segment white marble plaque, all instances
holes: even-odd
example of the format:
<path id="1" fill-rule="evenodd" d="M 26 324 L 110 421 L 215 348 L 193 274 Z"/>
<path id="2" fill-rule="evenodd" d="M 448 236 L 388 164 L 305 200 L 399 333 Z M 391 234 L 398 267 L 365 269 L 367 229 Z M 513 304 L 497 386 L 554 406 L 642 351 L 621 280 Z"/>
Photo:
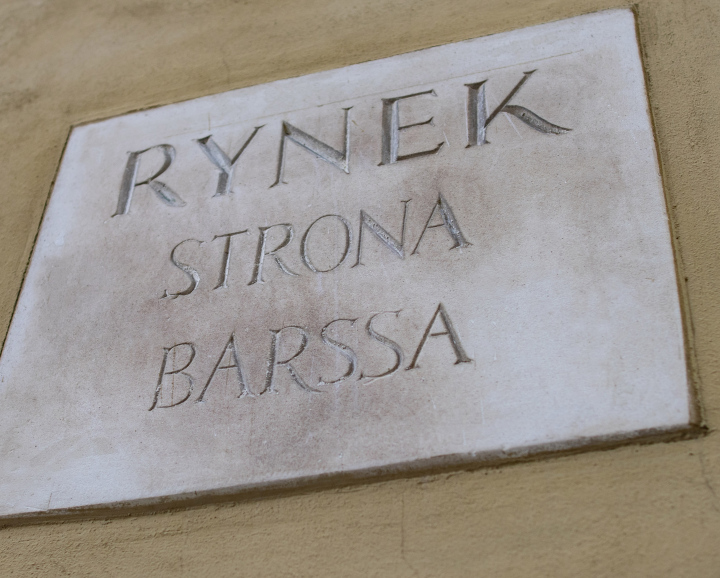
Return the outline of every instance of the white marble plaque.
<path id="1" fill-rule="evenodd" d="M 683 430 L 693 421 L 674 259 L 632 12 L 618 9 L 216 95 L 79 126 L 70 136 L 0 361 L 0 514 L 8 516 L 310 482 L 316 478 L 502 459 L 530 453 Z"/>

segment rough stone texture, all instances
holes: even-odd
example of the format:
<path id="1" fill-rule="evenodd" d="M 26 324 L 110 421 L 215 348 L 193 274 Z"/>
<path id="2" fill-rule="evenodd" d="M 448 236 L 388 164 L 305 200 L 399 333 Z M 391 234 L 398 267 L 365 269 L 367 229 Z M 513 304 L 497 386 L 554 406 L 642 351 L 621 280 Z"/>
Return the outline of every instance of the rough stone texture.
<path id="1" fill-rule="evenodd" d="M 8 515 L 265 485 L 322 475 L 489 460 L 689 427 L 691 409 L 674 259 L 631 10 L 600 13 L 185 102 L 78 127 L 70 136 L 0 363 L 0 437 L 9 449 L 0 466 L 0 514 Z M 434 121 L 400 130 L 384 122 L 396 108 L 399 126 Z M 479 118 L 466 118 L 468 101 Z M 485 81 L 470 94 L 465 85 Z"/>
<path id="2" fill-rule="evenodd" d="M 261 499 L 152 515 L 5 528 L 0 535 L 0 565 L 5 575 L 266 575 L 271 576 L 334 575 L 461 576 L 481 573 L 509 576 L 713 576 L 720 561 L 716 546 L 720 529 L 720 444 L 714 431 L 720 410 L 718 341 L 720 334 L 717 197 L 720 107 L 720 54 L 715 37 L 720 18 L 716 2 L 659 0 L 638 3 L 639 30 L 671 217 L 684 266 L 704 414 L 711 433 L 696 440 L 617 449 L 512 466 Z M 4 179 L 0 220 L 2 312 L 7 327 L 69 125 L 138 109 L 576 15 L 619 5 L 597 0 L 459 2 L 273 3 L 186 2 L 180 3 L 101 2 L 3 3 L 0 41 L 4 56 L 0 125 L 6 137 L 0 145 Z"/>

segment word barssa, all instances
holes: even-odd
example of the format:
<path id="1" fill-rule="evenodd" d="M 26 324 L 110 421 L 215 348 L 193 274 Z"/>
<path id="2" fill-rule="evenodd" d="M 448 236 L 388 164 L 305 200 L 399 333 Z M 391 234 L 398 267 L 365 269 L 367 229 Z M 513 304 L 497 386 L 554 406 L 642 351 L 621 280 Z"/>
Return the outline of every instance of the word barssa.
<path id="1" fill-rule="evenodd" d="M 317 387 L 338 384 L 354 375 L 358 370 L 358 356 L 352 348 L 328 336 L 328 330 L 333 324 L 344 322 L 354 326 L 359 318 L 338 318 L 327 323 L 319 333 L 323 343 L 333 349 L 347 360 L 348 366 L 344 374 L 333 380 L 321 379 L 315 387 L 308 385 L 292 363 L 306 350 L 310 337 L 302 326 L 289 325 L 276 330 L 270 329 L 271 338 L 264 386 L 262 390 L 254 392 L 249 388 L 234 332 L 230 336 L 201 392 L 195 401 L 202 402 L 211 384 L 219 371 L 234 370 L 239 388 L 238 398 L 249 396 L 254 397 L 269 393 L 278 393 L 275 382 L 277 368 L 284 367 L 288 372 L 293 382 L 304 391 L 312 393 L 323 393 Z M 196 344 L 184 342 L 165 349 L 152 404 L 149 410 L 174 407 L 187 402 L 194 391 L 195 379 L 187 370 L 194 361 L 197 351 Z M 410 364 L 403 369 L 410 370 L 419 368 L 418 359 L 429 337 L 447 336 L 455 356 L 455 364 L 473 362 L 465 350 L 445 306 L 441 302 L 436 309 L 421 338 Z M 395 362 L 392 367 L 376 375 L 368 375 L 361 370 L 357 379 L 377 379 L 390 376 L 402 367 L 404 359 L 404 352 L 399 344 L 378 332 L 373 326 L 373 321 L 381 315 L 392 314 L 397 317 L 402 311 L 384 311 L 371 316 L 364 327 L 370 338 L 390 349 L 395 354 Z M 163 405 L 160 401 L 166 376 L 181 375 L 186 381 L 186 393 L 180 400 Z M 279 359 L 282 333 L 290 330 L 299 333 L 300 341 L 296 351 L 284 360 Z M 184 348 L 188 351 L 188 360 L 181 367 L 168 370 L 168 360 L 171 353 Z M 438 321 L 443 327 L 443 331 L 432 331 Z M 229 363 L 221 365 L 229 357 Z"/>

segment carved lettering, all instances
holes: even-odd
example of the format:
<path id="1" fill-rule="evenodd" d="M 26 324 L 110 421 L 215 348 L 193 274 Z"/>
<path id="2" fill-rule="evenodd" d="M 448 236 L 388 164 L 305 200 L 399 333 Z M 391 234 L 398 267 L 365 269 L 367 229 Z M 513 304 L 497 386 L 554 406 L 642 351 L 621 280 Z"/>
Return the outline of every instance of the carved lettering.
<path id="1" fill-rule="evenodd" d="M 185 342 L 174 345 L 169 348 L 163 348 L 164 353 L 158 380 L 154 394 L 153 402 L 149 410 L 174 407 L 183 403 L 188 400 L 193 390 L 194 380 L 192 376 L 183 370 L 188 368 L 193 361 L 196 353 L 195 346 L 191 343 Z M 186 394 L 181 400 L 165 405 L 159 404 L 163 387 L 164 376 L 177 374 L 182 375 L 187 381 L 187 390 Z M 170 371 L 166 371 L 169 353 L 173 351 L 173 361 L 175 360 L 175 349 L 184 346 L 190 347 L 190 353 L 188 361 L 181 367 Z M 173 394 L 175 384 L 173 378 Z"/>
<path id="2" fill-rule="evenodd" d="M 172 263 L 181 270 L 186 273 L 190 279 L 190 285 L 185 290 L 175 293 L 169 293 L 166 289 L 161 299 L 167 298 L 174 299 L 180 296 L 189 295 L 197 288 L 200 280 L 200 276 L 196 269 L 184 263 L 178 261 L 175 256 L 175 253 L 178 248 L 185 243 L 190 242 L 194 242 L 200 245 L 204 242 L 194 239 L 187 239 L 180 242 L 172 249 L 170 257 Z"/>
<path id="3" fill-rule="evenodd" d="M 233 237 L 242 234 L 248 233 L 248 229 L 236 232 L 213 236 L 213 241 L 219 238 L 225 238 L 225 243 L 223 257 L 223 261 L 219 280 L 217 286 L 213 289 L 227 288 L 227 282 L 229 274 L 229 268 L 231 252 L 231 242 Z"/>
<path id="4" fill-rule="evenodd" d="M 352 240 L 352 235 L 350 223 L 343 216 L 332 214 L 324 215 L 315 220 L 308 228 L 304 234 L 301 243 L 301 257 L 306 266 L 312 271 L 316 273 L 325 273 L 333 270 L 340 266 L 346 259 L 349 253 L 350 247 Z M 343 224 L 345 231 L 345 246 L 342 254 L 338 262 L 333 266 L 327 269 L 317 269 L 311 261 L 308 252 L 308 246 L 309 236 L 312 229 L 319 221 L 327 218 L 336 218 Z"/>
<path id="5" fill-rule="evenodd" d="M 449 249 L 464 248 L 471 245 L 465 238 L 462 232 L 450 206 L 442 195 L 440 194 L 437 201 L 434 205 L 423 230 L 414 249 L 411 254 L 416 254 L 426 231 L 431 228 L 444 227 L 454 242 L 454 245 Z M 435 224 L 429 224 L 438 211 L 442 222 Z"/>
<path id="6" fill-rule="evenodd" d="M 286 326 L 279 330 L 270 330 L 272 337 L 266 377 L 265 387 L 261 393 L 271 392 L 278 393 L 274 386 L 275 369 L 279 366 L 284 366 L 288 371 L 293 381 L 302 389 L 309 392 L 321 392 L 309 386 L 308 386 L 290 362 L 297 358 L 304 352 L 308 342 L 309 337 L 306 331 L 300 326 Z M 288 329 L 294 329 L 299 331 L 301 335 L 301 342 L 297 351 L 283 362 L 277 359 L 279 350 L 281 333 Z"/>
<path id="7" fill-rule="evenodd" d="M 236 342 L 234 333 L 232 333 L 230 338 L 222 352 L 201 393 L 195 402 L 203 402 L 204 397 L 210 385 L 218 370 L 226 370 L 235 369 L 240 388 L 240 392 L 237 397 L 242 397 L 249 394 L 252 395 L 247 386 L 243 371 L 241 362 L 237 350 Z M 231 363 L 221 366 L 221 364 L 229 352 L 231 356 Z"/>
<path id="8" fill-rule="evenodd" d="M 403 363 L 404 354 L 399 344 L 388 338 L 378 333 L 373 327 L 373 321 L 381 315 L 388 314 L 394 314 L 397 318 L 401 310 L 396 311 L 387 311 L 378 313 L 372 316 L 368 321 L 366 325 L 366 331 L 371 338 L 392 350 L 396 357 L 396 361 L 394 365 L 384 372 L 376 375 L 366 375 L 362 371 L 358 379 L 368 378 L 372 379 L 376 379 L 388 376 L 396 372 Z"/>
<path id="9" fill-rule="evenodd" d="M 264 283 L 262 275 L 265 256 L 272 256 L 276 263 L 283 273 L 293 276 L 298 276 L 298 274 L 292 271 L 280 258 L 277 253 L 291 242 L 294 234 L 292 225 L 284 223 L 274 225 L 267 227 L 259 227 L 260 234 L 252 279 L 248 285 L 253 285 L 257 283 Z M 285 231 L 285 238 L 276 248 L 270 251 L 266 251 L 267 235 L 268 231 L 275 227 L 283 227 Z"/>
<path id="10" fill-rule="evenodd" d="M 405 230 L 407 211 L 407 206 L 410 200 L 401 201 L 403 204 L 403 215 L 401 231 L 401 238 L 399 242 L 391 235 L 376 221 L 363 210 L 361 210 L 356 263 L 351 267 L 356 267 L 361 264 L 361 253 L 363 233 L 363 229 L 367 229 L 371 232 L 389 249 L 400 258 L 404 260 L 404 246 Z"/>
<path id="11" fill-rule="evenodd" d="M 547 121 L 529 109 L 510 102 L 536 70 L 523 72 L 522 77 L 493 111 L 489 113 L 486 95 L 487 79 L 465 85 L 468 89 L 466 112 L 468 139 L 467 147 L 480 146 L 489 143 L 486 130 L 501 112 L 513 115 L 531 128 L 546 134 L 562 134 L 572 130 Z M 171 144 L 161 144 L 129 153 L 122 179 L 115 216 L 129 214 L 134 190 L 139 186 L 148 185 L 163 203 L 172 207 L 182 207 L 187 204 L 168 185 L 156 179 L 168 170 L 175 158 L 176 150 Z M 341 150 L 333 147 L 286 121 L 280 123 L 281 137 L 277 161 L 276 178 L 271 188 L 283 183 L 288 141 L 348 174 L 350 173 L 350 111 L 352 107 L 343 108 L 344 117 L 343 146 Z M 438 97 L 434 89 L 382 99 L 381 146 L 381 165 L 390 165 L 410 158 L 438 154 L 447 141 L 440 142 L 433 148 L 400 155 L 400 143 L 402 132 L 408 129 L 429 125 L 434 126 L 434 116 L 421 121 L 404 125 L 400 125 L 400 105 L 402 101 L 425 96 Z M 232 182 L 233 172 L 241 156 L 264 125 L 257 125 L 233 157 L 216 143 L 211 134 L 196 140 L 202 151 L 219 172 L 216 190 L 213 196 L 226 196 L 232 194 Z M 163 158 L 162 165 L 148 178 L 137 181 L 142 157 L 152 150 L 159 152 Z"/>
<path id="12" fill-rule="evenodd" d="M 417 362 L 420 354 L 429 336 L 430 337 L 435 337 L 447 335 L 449 339 L 456 357 L 455 364 L 466 363 L 473 361 L 466 353 L 463 347 L 459 337 L 443 304 L 440 303 L 426 329 L 414 356 L 410 364 L 405 370 L 419 368 Z M 431 333 L 432 328 L 438 316 L 445 328 L 445 331 Z"/>
<path id="13" fill-rule="evenodd" d="M 353 107 L 344 108 L 344 151 L 339 151 L 287 122 L 283 121 L 276 180 L 270 188 L 282 183 L 286 184 L 283 179 L 286 149 L 286 142 L 289 140 L 339 169 L 349 174 L 350 146 L 349 148 L 350 132 L 349 110 Z"/>
<path id="14" fill-rule="evenodd" d="M 400 132 L 413 127 L 425 125 L 433 125 L 434 116 L 424 121 L 400 126 L 399 121 L 399 104 L 401 100 L 427 95 L 437 96 L 434 89 L 398 97 L 383 99 L 382 124 L 382 138 L 381 165 L 393 164 L 399 161 L 427 155 L 432 155 L 438 153 L 445 143 L 441 142 L 435 148 L 404 155 L 399 155 Z"/>
<path id="15" fill-rule="evenodd" d="M 267 392 L 278 393 L 275 383 L 279 367 L 284 367 L 292 380 L 301 390 L 312 393 L 323 393 L 317 387 L 340 384 L 358 373 L 357 380 L 365 380 L 365 385 L 373 380 L 391 376 L 403 366 L 404 352 L 400 345 L 377 331 L 374 325 L 380 316 L 391 314 L 398 318 L 401 311 L 380 311 L 370 316 L 364 328 L 370 338 L 393 352 L 395 360 L 392 366 L 376 374 L 368 374 L 366 369 L 358 371 L 361 365 L 356 352 L 350 346 L 330 336 L 331 327 L 340 323 L 347 323 L 354 328 L 358 318 L 336 318 L 325 324 L 320 331 L 321 341 L 343 357 L 347 363 L 347 367 L 340 376 L 329 379 L 319 376 L 316 387 L 308 386 L 308 380 L 301 376 L 293 362 L 306 351 L 310 338 L 306 329 L 299 325 L 287 325 L 278 330 L 270 330 L 271 338 L 263 389 L 258 394 L 252 391 L 246 379 L 235 333 L 231 333 L 230 338 L 222 350 L 196 402 L 203 403 L 208 390 L 220 371 L 229 371 L 238 384 L 237 398 L 260 396 Z M 191 395 L 195 379 L 185 371 L 196 356 L 196 346 L 186 341 L 165 349 L 151 409 L 171 407 L 184 403 Z M 426 328 L 413 358 L 406 370 L 419 368 L 418 359 L 429 337 L 447 336 L 453 349 L 456 358 L 455 365 L 473 361 L 467 354 L 444 306 L 440 302 Z M 163 383 L 167 376 L 182 375 L 186 382 L 183 399 L 173 401 L 175 382 L 173 378 L 170 404 L 162 405 Z M 171 362 L 174 368 L 177 350 L 183 347 L 189 347 L 188 360 L 178 369 L 167 370 Z M 439 319 L 445 330 L 433 332 L 433 327 Z M 280 359 L 280 355 L 285 355 L 286 359 Z M 293 351 L 288 356 L 287 351 Z"/>
<path id="16" fill-rule="evenodd" d="M 348 360 L 348 368 L 342 376 L 334 380 L 328 381 L 321 378 L 318 386 L 337 384 L 352 376 L 355 372 L 357 365 L 357 355 L 350 347 L 335 340 L 327 335 L 328 328 L 333 324 L 339 322 L 349 322 L 352 328 L 357 320 L 357 318 L 353 319 L 336 319 L 325 325 L 321 331 L 321 340 L 327 345 L 333 348 L 344 357 Z"/>
<path id="17" fill-rule="evenodd" d="M 511 114 L 529 126 L 540 132 L 547 134 L 562 134 L 570 131 L 571 129 L 561 127 L 545 120 L 533 112 L 523 107 L 509 104 L 511 100 L 529 78 L 537 70 L 533 70 L 523 73 L 523 77 L 488 117 L 487 110 L 487 105 L 485 93 L 485 84 L 487 80 L 468 84 L 467 118 L 468 134 L 468 147 L 485 145 L 490 143 L 486 139 L 487 128 L 500 112 Z"/>
<path id="18" fill-rule="evenodd" d="M 197 140 L 198 144 L 207 157 L 220 171 L 216 191 L 213 196 L 222 196 L 232 194 L 231 185 L 232 178 L 235 165 L 242 154 L 258 132 L 265 125 L 261 125 L 254 128 L 252 133 L 232 159 L 216 144 L 211 135 Z"/>
<path id="19" fill-rule="evenodd" d="M 116 211 L 113 216 L 123 215 L 129 212 L 135 188 L 142 185 L 148 185 L 162 202 L 171 207 L 183 207 L 186 203 L 169 187 L 164 183 L 156 179 L 170 167 L 175 157 L 175 148 L 168 144 L 161 144 L 139 151 L 129 153 L 120 188 Z M 137 182 L 137 175 L 140 166 L 141 156 L 145 153 L 154 149 L 161 151 L 164 158 L 162 166 L 151 176 L 143 181 Z"/>

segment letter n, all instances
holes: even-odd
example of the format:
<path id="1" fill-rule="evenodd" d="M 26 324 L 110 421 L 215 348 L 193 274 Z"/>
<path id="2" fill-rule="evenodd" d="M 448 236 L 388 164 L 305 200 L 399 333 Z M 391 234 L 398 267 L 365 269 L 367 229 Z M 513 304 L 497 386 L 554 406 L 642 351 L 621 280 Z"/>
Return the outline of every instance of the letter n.
<path id="1" fill-rule="evenodd" d="M 349 141 L 350 137 L 349 124 L 349 112 L 350 108 L 343 109 L 345 113 L 344 147 L 343 151 L 339 151 L 287 122 L 283 121 L 280 147 L 276 180 L 270 188 L 285 182 L 283 178 L 286 152 L 286 142 L 289 140 L 339 169 L 349 174 Z"/>

